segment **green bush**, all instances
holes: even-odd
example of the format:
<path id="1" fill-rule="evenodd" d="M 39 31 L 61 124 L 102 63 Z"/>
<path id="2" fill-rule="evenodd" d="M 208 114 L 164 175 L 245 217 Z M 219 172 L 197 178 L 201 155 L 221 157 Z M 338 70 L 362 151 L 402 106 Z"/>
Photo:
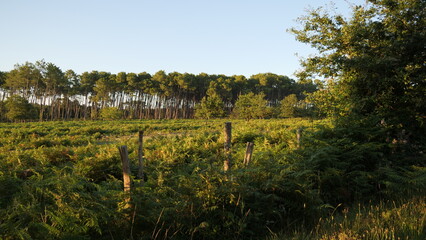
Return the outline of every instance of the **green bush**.
<path id="1" fill-rule="evenodd" d="M 215 94 L 211 94 L 213 95 L 208 95 L 204 97 L 201 101 L 199 105 L 197 105 L 195 112 L 195 117 L 203 119 L 220 118 L 225 116 L 224 106 L 225 108 L 225 106 L 222 100 L 219 95 Z"/>
<path id="2" fill-rule="evenodd" d="M 118 120 L 122 118 L 123 116 L 123 111 L 115 107 L 107 107 L 100 110 L 100 118 L 103 120 Z"/>
<path id="3" fill-rule="evenodd" d="M 22 97 L 17 95 L 13 95 L 8 98 L 5 102 L 6 113 L 5 115 L 7 119 L 11 121 L 36 119 L 37 117 L 37 110 L 33 105 L 29 104 L 27 100 L 26 99 Z"/>
<path id="4" fill-rule="evenodd" d="M 281 107 L 280 108 L 280 116 L 283 117 L 295 117 L 297 104 L 298 100 L 295 94 L 291 94 L 287 96 L 280 102 Z"/>
<path id="5" fill-rule="evenodd" d="M 244 94 L 239 96 L 238 100 L 236 101 L 235 106 L 233 110 L 233 115 L 234 117 L 248 120 L 253 119 L 257 119 L 264 118 L 270 115 L 272 110 L 267 106 L 268 102 L 265 98 L 265 94 L 259 94 L 255 95 L 254 93 Z"/>

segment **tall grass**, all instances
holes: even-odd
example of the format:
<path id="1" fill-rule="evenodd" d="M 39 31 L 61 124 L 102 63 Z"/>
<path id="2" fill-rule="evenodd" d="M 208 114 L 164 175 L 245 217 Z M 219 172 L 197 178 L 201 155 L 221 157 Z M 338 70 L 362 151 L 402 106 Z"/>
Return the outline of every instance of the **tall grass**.
<path id="1" fill-rule="evenodd" d="M 229 119 L 214 120 L 180 120 L 57 122 L 9 124 L 0 124 L 0 239 L 112 239 L 166 239 L 172 237 L 176 239 L 263 239 L 268 236 L 272 239 L 425 239 L 425 195 L 422 191 L 426 185 L 423 155 L 414 154 L 408 163 L 402 151 L 400 160 L 384 154 L 389 147 L 383 143 L 383 133 L 368 126 L 355 126 L 338 129 L 330 129 L 330 120 L 312 121 L 304 119 L 260 120 L 233 120 L 232 165 L 229 175 L 223 172 L 224 123 Z M 145 130 L 144 146 L 145 174 L 144 185 L 136 184 L 132 192 L 132 200 L 135 207 L 130 214 L 123 211 L 122 176 L 121 164 L 117 146 L 128 145 L 133 175 L 137 173 L 138 130 Z M 256 143 L 250 166 L 244 166 L 242 162 L 247 141 Z M 300 128 L 304 129 L 300 147 L 296 140 L 296 132 Z M 411 199 L 405 196 L 420 196 Z M 353 202 L 363 202 L 359 206 Z"/>
<path id="2" fill-rule="evenodd" d="M 328 240 L 410 240 L 422 240 L 426 239 L 426 201 L 425 195 L 404 200 L 388 201 L 382 201 L 376 204 L 357 204 L 350 208 L 348 207 L 344 208 L 338 212 L 334 211 L 327 217 L 320 218 L 316 226 L 313 230 L 301 229 L 291 233 L 272 233 L 267 239 L 273 240 L 284 239 L 300 240 L 305 239 Z"/>

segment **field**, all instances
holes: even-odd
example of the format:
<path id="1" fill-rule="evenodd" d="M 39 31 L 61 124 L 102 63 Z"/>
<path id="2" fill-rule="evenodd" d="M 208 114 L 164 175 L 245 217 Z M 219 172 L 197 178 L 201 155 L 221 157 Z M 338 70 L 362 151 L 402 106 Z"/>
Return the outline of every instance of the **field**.
<path id="1" fill-rule="evenodd" d="M 24 123 L 0 123 L 0 239 L 218 239 L 425 239 L 426 204 L 422 188 L 425 181 L 423 167 L 405 173 L 409 176 L 399 176 L 390 167 L 364 162 L 366 158 L 375 163 L 381 159 L 378 153 L 380 146 L 372 139 L 370 143 L 357 145 L 355 140 L 349 136 L 346 142 L 334 142 L 328 128 L 331 124 L 329 120 L 283 119 L 279 120 L 232 120 L 232 144 L 231 169 L 223 172 L 223 163 L 227 156 L 224 151 L 224 125 L 227 120 L 179 120 L 87 121 Z M 133 181 L 130 203 L 126 203 L 129 196 L 123 192 L 123 173 L 118 146 L 128 146 Z M 144 179 L 137 179 L 138 167 L 138 131 L 144 131 Z M 246 167 L 243 162 L 247 142 L 255 142 L 252 161 Z M 395 190 L 405 183 L 409 177 L 412 184 L 403 191 Z M 296 136 L 297 129 L 303 129 L 299 147 Z M 363 163 L 363 168 L 352 167 Z M 401 178 L 391 182 L 396 175 Z"/>

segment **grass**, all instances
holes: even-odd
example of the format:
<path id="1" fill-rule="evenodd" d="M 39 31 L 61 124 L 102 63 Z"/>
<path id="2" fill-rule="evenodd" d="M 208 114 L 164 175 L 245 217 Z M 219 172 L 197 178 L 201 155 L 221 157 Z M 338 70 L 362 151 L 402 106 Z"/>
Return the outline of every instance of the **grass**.
<path id="1" fill-rule="evenodd" d="M 426 205 L 424 192 L 411 199 L 399 186 L 424 186 L 424 171 L 422 167 L 412 175 L 396 176 L 403 179 L 391 189 L 388 184 L 386 190 L 396 194 L 381 201 L 376 200 L 385 196 L 364 194 L 363 203 L 351 205 L 352 201 L 332 208 L 344 200 L 336 189 L 343 186 L 356 193 L 358 189 L 350 185 L 358 182 L 347 180 L 346 168 L 338 168 L 337 164 L 358 160 L 356 156 L 362 155 L 371 163 L 371 147 L 347 140 L 334 143 L 332 133 L 318 139 L 315 131 L 331 124 L 329 120 L 288 119 L 250 120 L 220 119 L 216 120 L 154 120 L 47 122 L 35 123 L 0 123 L 0 212 L 4 217 L 0 222 L 0 239 L 28 234 L 36 239 L 47 231 L 53 239 L 70 234 L 92 238 L 97 237 L 127 239 L 129 235 L 123 235 L 123 229 L 130 226 L 128 222 L 122 220 L 119 205 L 122 193 L 121 177 L 122 173 L 117 147 L 127 144 L 134 176 L 137 170 L 138 131 L 144 130 L 145 185 L 135 189 L 133 200 L 138 207 L 134 209 L 133 236 L 129 239 L 149 239 L 142 236 L 157 236 L 161 239 L 171 236 L 164 230 L 169 229 L 185 240 L 191 235 L 196 239 L 294 239 L 337 239 L 341 240 L 358 239 L 426 239 L 425 226 Z M 222 173 L 223 162 L 224 124 L 227 120 L 232 122 L 232 179 Z M 242 165 L 246 145 L 248 141 L 256 143 L 250 167 Z M 361 179 L 359 188 L 372 185 L 382 179 L 371 179 L 375 174 L 365 174 L 357 177 Z M 297 147 L 296 130 L 303 127 L 302 148 Z M 43 214 L 57 219 L 46 224 L 40 218 Z M 86 224 L 88 220 L 93 221 L 85 228 L 77 228 Z M 63 225 L 57 226 L 58 219 L 63 220 Z M 324 163 L 328 166 L 320 175 Z M 359 147 L 346 149 L 347 145 Z"/>
<path id="2" fill-rule="evenodd" d="M 350 208 L 344 208 L 338 212 L 334 210 L 331 215 L 327 217 L 320 218 L 318 223 L 313 230 L 302 229 L 292 233 L 271 233 L 270 240 L 282 240 L 286 239 L 299 240 L 309 239 L 324 240 L 418 240 L 422 240 L 426 239 L 426 198 L 424 196 L 414 197 L 410 199 L 394 201 L 383 201 L 377 204 L 372 203 L 355 205 Z"/>

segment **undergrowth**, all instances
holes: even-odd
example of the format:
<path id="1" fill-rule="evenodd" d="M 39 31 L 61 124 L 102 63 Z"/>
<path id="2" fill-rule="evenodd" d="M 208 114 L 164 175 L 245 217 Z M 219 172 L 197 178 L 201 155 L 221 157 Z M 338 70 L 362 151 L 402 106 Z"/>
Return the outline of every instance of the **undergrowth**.
<path id="1" fill-rule="evenodd" d="M 424 235 L 424 191 L 426 182 L 424 155 L 417 145 L 414 151 L 406 146 L 387 141 L 384 129 L 363 123 L 347 127 L 334 127 L 326 120 L 285 119 L 273 120 L 233 121 L 232 166 L 229 172 L 223 172 L 223 162 L 225 158 L 223 125 L 226 120 L 202 120 L 86 122 L 59 122 L 0 124 L 0 239 L 7 239 L 266 239 L 421 239 Z M 123 192 L 121 162 L 117 147 L 127 144 L 132 165 L 133 185 L 130 208 L 125 205 L 127 197 Z M 138 133 L 144 131 L 145 179 L 136 179 L 138 168 Z M 242 164 L 247 141 L 255 142 L 253 157 L 248 167 Z M 296 141 L 296 131 L 302 127 L 303 133 L 300 144 Z"/>

